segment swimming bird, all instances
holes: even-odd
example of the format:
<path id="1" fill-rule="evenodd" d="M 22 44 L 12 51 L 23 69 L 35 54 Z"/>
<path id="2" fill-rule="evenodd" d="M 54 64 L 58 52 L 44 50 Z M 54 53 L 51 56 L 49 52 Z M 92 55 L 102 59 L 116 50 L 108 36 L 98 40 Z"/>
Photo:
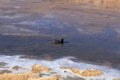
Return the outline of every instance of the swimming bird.
<path id="1" fill-rule="evenodd" d="M 55 38 L 54 43 L 55 44 L 64 44 L 64 39 L 62 37 L 61 40 L 56 40 Z"/>

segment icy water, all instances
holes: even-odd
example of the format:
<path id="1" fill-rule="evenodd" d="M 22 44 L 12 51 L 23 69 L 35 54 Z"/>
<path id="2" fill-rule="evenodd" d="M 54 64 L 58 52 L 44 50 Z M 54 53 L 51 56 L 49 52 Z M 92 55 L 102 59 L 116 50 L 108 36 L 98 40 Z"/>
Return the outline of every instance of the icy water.
<path id="1" fill-rule="evenodd" d="M 119 24 L 120 17 L 119 12 L 115 12 L 114 10 L 102 8 L 96 8 L 92 5 L 80 4 L 82 5 L 75 3 L 73 4 L 64 2 L 54 1 L 50 1 L 34 0 L 36 1 L 30 0 L 25 0 L 27 1 L 21 0 L 13 0 L 15 1 L 7 0 L 6 1 L 0 0 L 0 53 L 1 57 L 0 62 L 4 62 L 8 63 L 10 67 L 11 65 L 11 64 L 9 64 L 9 59 L 12 61 L 12 66 L 15 65 L 20 65 L 20 66 L 25 63 L 21 62 L 17 57 L 19 55 L 26 55 L 25 58 L 30 58 L 24 60 L 28 62 L 30 61 L 32 63 L 28 63 L 29 67 L 31 64 L 46 62 L 45 66 L 50 66 L 50 63 L 52 63 L 56 64 L 55 66 L 51 66 L 52 68 L 57 67 L 61 65 L 74 66 L 72 67 L 85 68 L 91 68 L 91 67 L 99 69 L 106 72 L 107 73 L 111 73 L 109 74 L 115 77 L 116 73 L 118 78 L 120 75 L 120 41 L 120 22 Z M 65 39 L 65 43 L 63 45 L 59 45 L 53 44 L 54 39 L 59 39 L 63 37 Z M 63 63 L 62 62 L 66 61 L 66 57 L 72 57 L 70 56 L 74 57 L 72 62 L 68 62 L 68 64 Z M 18 61 L 21 64 L 17 64 L 17 59 Z M 33 63 L 30 59 L 34 59 Z M 41 58 L 44 62 L 40 62 Z M 111 80 L 107 78 L 109 77 L 109 76 L 105 78 L 108 80 Z M 83 64 L 88 66 L 84 67 Z M 57 61 L 61 63 L 57 64 Z M 97 64 L 95 65 L 90 65 L 92 64 Z M 97 66 L 100 65 L 102 66 Z"/>

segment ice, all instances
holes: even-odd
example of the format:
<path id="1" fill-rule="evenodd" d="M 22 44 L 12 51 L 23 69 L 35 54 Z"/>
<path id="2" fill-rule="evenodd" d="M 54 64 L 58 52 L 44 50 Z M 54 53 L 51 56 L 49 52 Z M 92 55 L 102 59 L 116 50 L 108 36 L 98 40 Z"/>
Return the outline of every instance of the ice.
<path id="1" fill-rule="evenodd" d="M 22 58 L 24 59 L 19 58 L 19 55 L 13 56 L 0 55 L 1 59 L 0 57 L 0 62 L 4 62 L 8 63 L 8 70 L 12 70 L 12 67 L 16 65 L 20 66 L 21 68 L 22 66 L 22 69 L 15 71 L 13 69 L 14 73 L 25 71 L 27 71 L 31 70 L 31 66 L 34 64 L 41 64 L 46 66 L 52 69 L 52 72 L 50 73 L 56 73 L 62 76 L 63 77 L 69 77 L 67 76 L 74 77 L 78 75 L 72 73 L 69 69 L 63 70 L 59 68 L 62 67 L 73 67 L 81 69 L 87 69 L 92 68 L 100 70 L 104 72 L 104 74 L 98 77 L 83 77 L 87 79 L 85 80 L 96 79 L 100 79 L 113 80 L 111 79 L 118 77 L 119 79 L 120 75 L 120 71 L 116 69 L 110 68 L 108 68 L 104 66 L 99 65 L 91 64 L 80 62 L 75 62 L 71 60 L 70 59 L 70 58 L 74 58 L 75 57 L 70 57 L 70 56 L 58 59 L 56 59 L 52 61 L 48 61 L 43 59 L 37 60 L 38 59 L 34 59 Z M 66 73 L 63 72 L 65 71 Z M 80 77 L 82 77 L 81 75 Z"/>

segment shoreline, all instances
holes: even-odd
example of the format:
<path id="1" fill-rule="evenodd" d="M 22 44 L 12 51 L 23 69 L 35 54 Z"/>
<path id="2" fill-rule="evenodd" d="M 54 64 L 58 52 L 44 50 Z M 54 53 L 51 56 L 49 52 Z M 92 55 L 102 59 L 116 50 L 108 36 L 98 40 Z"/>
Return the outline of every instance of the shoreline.
<path id="1" fill-rule="evenodd" d="M 80 76 L 82 77 L 77 76 L 80 78 L 85 78 L 83 79 L 88 80 L 92 78 L 94 80 L 103 78 L 107 80 L 111 80 L 110 79 L 113 80 L 113 78 L 119 78 L 120 74 L 120 69 L 119 71 L 115 69 L 110 68 L 103 66 L 90 64 L 84 63 L 80 63 L 72 61 L 72 57 L 66 57 L 58 59 L 52 61 L 40 60 L 30 59 L 24 58 L 20 58 L 19 59 L 20 55 L 14 56 L 7 56 L 3 55 L 2 58 L 3 56 L 4 60 L 2 59 L 0 59 L 0 61 L 7 61 L 4 63 L 7 63 L 6 67 L 9 67 L 12 71 L 13 69 L 12 73 L 6 73 L 9 74 L 20 74 L 24 72 L 25 72 L 25 73 L 30 71 L 31 70 L 31 66 L 36 64 L 41 65 L 42 65 L 46 66 L 45 70 L 46 69 L 50 68 L 52 71 L 52 72 L 56 72 L 58 74 L 62 76 L 61 70 L 60 67 L 64 67 L 61 69 L 65 70 L 64 69 L 66 70 L 67 68 L 68 72 L 70 71 L 68 70 L 72 67 L 78 70 L 80 69 L 80 71 L 83 70 L 83 71 L 88 69 L 88 70 L 92 71 L 90 70 L 96 70 L 94 71 L 98 70 L 102 72 L 103 74 L 103 75 L 96 77 L 98 76 L 93 77 L 95 76 L 91 77 L 86 77 Z M 71 73 L 66 73 L 64 74 L 67 75 L 70 77 L 73 77 L 69 75 Z M 108 77 L 109 77 L 111 78 L 108 79 Z M 16 66 L 17 64 L 17 67 L 14 66 Z M 10 69 L 5 69 L 8 70 Z M 94 73 L 93 71 L 92 74 Z M 75 73 L 74 75 L 76 75 Z M 75 78 L 74 76 L 73 78 Z M 14 70 L 13 68 L 14 67 Z"/>

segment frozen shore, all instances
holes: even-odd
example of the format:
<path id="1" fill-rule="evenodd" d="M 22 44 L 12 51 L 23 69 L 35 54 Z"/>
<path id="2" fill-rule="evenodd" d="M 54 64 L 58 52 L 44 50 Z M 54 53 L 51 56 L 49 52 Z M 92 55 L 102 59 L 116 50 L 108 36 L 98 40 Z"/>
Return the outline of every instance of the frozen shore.
<path id="1" fill-rule="evenodd" d="M 70 77 L 74 79 L 77 78 L 78 78 L 78 80 L 82 79 L 85 80 L 94 80 L 98 79 L 103 80 L 113 80 L 117 78 L 119 80 L 120 78 L 120 71 L 118 70 L 117 70 L 103 66 L 90 64 L 79 62 L 81 63 L 72 61 L 72 58 L 75 58 L 73 57 L 66 57 L 58 59 L 52 61 L 32 59 L 24 58 L 20 58 L 20 56 L 12 56 L 0 55 L 1 56 L 0 61 L 6 63 L 6 65 L 4 65 L 1 67 L 0 68 L 1 72 L 3 70 L 7 70 L 11 71 L 11 73 L 3 72 L 0 76 L 0 80 L 9 80 L 10 76 L 14 77 L 13 80 L 15 77 L 15 80 L 19 77 L 23 77 L 21 80 L 25 78 L 29 80 L 30 77 L 30 80 L 42 80 L 46 80 L 48 79 L 43 79 L 44 77 L 47 78 L 51 78 L 51 80 L 65 80 Z M 34 76 L 34 78 L 32 79 L 31 76 Z M 28 76 L 26 77 L 23 76 Z M 40 77 L 41 76 L 43 77 Z"/>

